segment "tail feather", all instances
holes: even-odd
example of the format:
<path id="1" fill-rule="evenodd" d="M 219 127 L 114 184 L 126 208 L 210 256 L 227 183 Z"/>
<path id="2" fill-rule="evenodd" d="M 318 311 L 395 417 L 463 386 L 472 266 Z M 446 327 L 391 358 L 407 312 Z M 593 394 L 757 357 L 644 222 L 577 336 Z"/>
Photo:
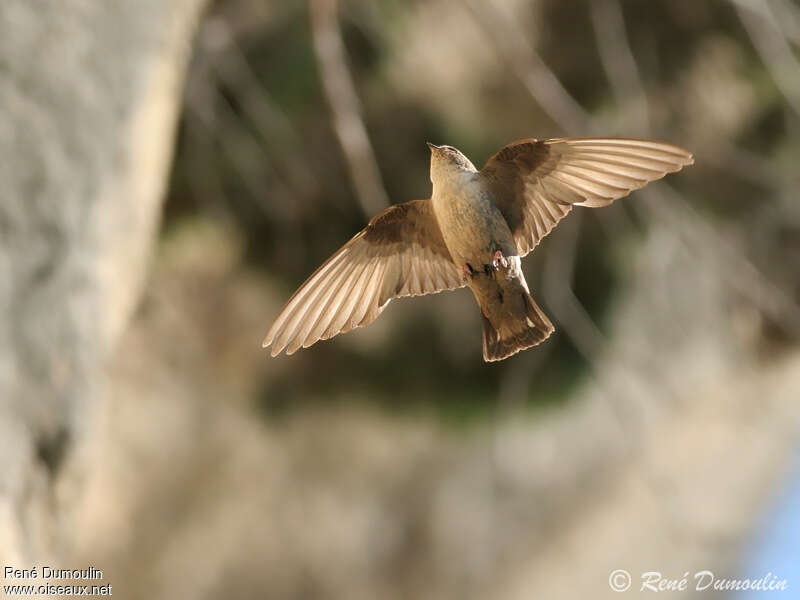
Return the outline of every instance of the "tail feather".
<path id="1" fill-rule="evenodd" d="M 502 360 L 522 350 L 537 345 L 547 339 L 554 330 L 552 323 L 536 303 L 529 293 L 523 292 L 526 314 L 526 319 L 517 319 L 510 323 L 504 324 L 499 329 L 494 327 L 482 311 L 483 331 L 483 350 L 484 360 L 488 362 Z"/>

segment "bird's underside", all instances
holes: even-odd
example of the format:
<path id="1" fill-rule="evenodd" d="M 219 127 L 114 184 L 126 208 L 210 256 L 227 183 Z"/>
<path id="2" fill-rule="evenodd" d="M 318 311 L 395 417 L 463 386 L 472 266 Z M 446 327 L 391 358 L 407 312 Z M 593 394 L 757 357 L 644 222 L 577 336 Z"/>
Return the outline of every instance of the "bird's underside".
<path id="1" fill-rule="evenodd" d="M 387 208 L 324 263 L 293 294 L 273 324 L 262 344 L 275 356 L 285 350 L 287 354 L 373 321 L 392 298 L 428 294 L 470 286 L 482 311 L 484 360 L 500 360 L 544 341 L 555 328 L 530 296 L 518 259 L 531 251 L 574 206 L 603 207 L 656 179 L 694 162 L 691 153 L 674 146 L 645 140 L 604 138 L 565 138 L 547 140 L 526 139 L 507 145 L 489 159 L 482 169 L 476 172 L 464 155 L 450 147 L 432 147 L 431 174 L 439 208 L 443 204 L 436 194 L 457 175 L 467 173 L 468 186 L 479 186 L 480 198 L 489 198 L 500 214 L 502 229 L 512 235 L 511 248 L 482 248 L 479 261 L 456 263 L 453 256 L 463 258 L 452 246 L 459 230 L 459 221 L 441 209 L 435 212 L 432 200 L 415 200 Z M 480 212 L 461 211 L 456 218 L 480 219 Z M 483 224 L 467 221 L 470 230 Z M 444 229 L 451 247 L 445 242 Z M 497 219 L 490 227 L 497 229 Z"/>

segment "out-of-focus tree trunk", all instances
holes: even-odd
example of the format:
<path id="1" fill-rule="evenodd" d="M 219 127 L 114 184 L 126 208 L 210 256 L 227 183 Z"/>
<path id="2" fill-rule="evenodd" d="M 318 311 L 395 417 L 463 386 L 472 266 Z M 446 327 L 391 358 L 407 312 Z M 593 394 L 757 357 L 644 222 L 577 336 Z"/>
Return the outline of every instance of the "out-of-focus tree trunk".
<path id="1" fill-rule="evenodd" d="M 86 451 L 101 407 L 103 366 L 137 299 L 149 247 L 155 230 L 171 152 L 175 122 L 191 40 L 204 0 L 65 2 L 54 0 L 4 0 L 0 5 L 0 255 L 0 564 L 29 567 L 46 558 L 58 560 L 72 534 L 70 512 L 81 496 L 84 474 L 98 458 Z"/>

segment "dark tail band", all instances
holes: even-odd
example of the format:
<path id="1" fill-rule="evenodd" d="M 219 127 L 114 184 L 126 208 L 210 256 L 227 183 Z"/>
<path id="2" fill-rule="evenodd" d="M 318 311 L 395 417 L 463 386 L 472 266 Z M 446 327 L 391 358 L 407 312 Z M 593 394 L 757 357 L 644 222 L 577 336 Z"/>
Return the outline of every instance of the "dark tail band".
<path id="1" fill-rule="evenodd" d="M 507 324 L 496 329 L 482 312 L 483 330 L 483 350 L 484 360 L 488 362 L 502 360 L 522 350 L 539 344 L 548 338 L 554 330 L 552 323 L 538 306 L 529 293 L 523 291 L 526 310 L 526 319 Z"/>

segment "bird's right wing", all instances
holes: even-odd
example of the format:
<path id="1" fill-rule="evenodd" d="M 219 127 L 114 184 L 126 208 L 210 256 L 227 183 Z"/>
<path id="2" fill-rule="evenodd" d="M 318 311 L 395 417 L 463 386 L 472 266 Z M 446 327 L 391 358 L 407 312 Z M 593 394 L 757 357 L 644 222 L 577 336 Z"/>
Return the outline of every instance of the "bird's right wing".
<path id="1" fill-rule="evenodd" d="M 357 234 L 311 275 L 289 300 L 272 326 L 263 343 L 264 348 L 272 344 L 271 355 L 275 356 L 285 349 L 290 355 L 298 349 L 372 322 L 392 298 L 428 294 L 463 287 L 462 279 L 447 250 L 429 200 L 417 200 L 390 207 L 372 219 L 366 228 Z"/>
<path id="2" fill-rule="evenodd" d="M 488 160 L 481 173 L 492 192 L 493 199 L 508 223 L 521 256 L 531 251 L 575 205 L 594 207 L 604 206 L 653 181 L 694 162 L 692 154 L 678 147 L 654 141 L 618 138 L 560 138 L 546 140 L 526 139 L 507 145 Z"/>

